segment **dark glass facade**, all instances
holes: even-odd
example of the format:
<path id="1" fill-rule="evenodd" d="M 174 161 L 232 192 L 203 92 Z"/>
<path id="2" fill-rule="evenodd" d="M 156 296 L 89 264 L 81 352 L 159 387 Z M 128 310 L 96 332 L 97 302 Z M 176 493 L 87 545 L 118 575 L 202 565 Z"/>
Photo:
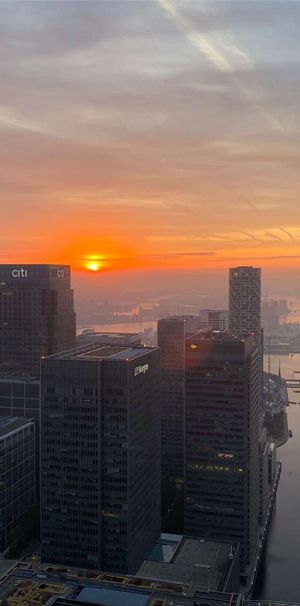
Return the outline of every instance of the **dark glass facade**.
<path id="1" fill-rule="evenodd" d="M 158 321 L 158 345 L 161 351 L 162 376 L 161 383 L 162 447 L 162 475 L 178 480 L 182 480 L 184 476 L 184 418 L 185 396 L 184 386 L 185 368 L 185 348 L 187 338 L 201 327 L 201 318 L 190 316 L 172 316 Z"/>
<path id="2" fill-rule="evenodd" d="M 74 346 L 76 333 L 73 292 L 71 286 L 69 266 L 36 265 L 0 265 L 0 375 L 13 373 L 19 375 L 23 374 L 35 377 L 39 377 L 40 359 L 44 355 L 48 355 L 65 349 Z"/>
<path id="3" fill-rule="evenodd" d="M 52 356 L 42 361 L 41 389 L 41 528 L 43 561 L 75 567 L 135 573 L 160 533 L 160 404 L 159 400 L 160 354 L 157 348 L 134 348 L 88 345 L 62 355 Z"/>
<path id="4" fill-rule="evenodd" d="M 35 428 L 34 423 L 20 419 L 9 417 L 0 417 L 0 553 L 7 548 L 13 526 L 22 515 L 31 507 L 35 504 L 36 497 L 35 470 Z"/>
<path id="5" fill-rule="evenodd" d="M 193 338 L 187 342 L 185 389 L 185 530 L 187 534 L 217 539 L 241 542 L 241 569 L 244 570 L 253 563 L 258 541 L 259 492 L 260 485 L 259 466 L 260 386 L 260 352 L 251 336 L 245 339 L 235 339 L 220 333 L 213 334 L 209 338 Z"/>
<path id="6" fill-rule="evenodd" d="M 35 424 L 36 458 L 36 475 L 37 497 L 39 496 L 39 443 L 40 421 L 40 382 L 36 379 L 25 379 L 13 377 L 7 377 L 5 378 L 0 378 L 0 416 L 7 416 L 18 417 L 33 420 Z"/>
<path id="7" fill-rule="evenodd" d="M 0 378 L 0 416 L 14 416 L 23 417 L 29 419 L 34 419 L 38 425 L 40 418 L 40 381 L 33 379 L 24 380 L 11 377 Z"/>

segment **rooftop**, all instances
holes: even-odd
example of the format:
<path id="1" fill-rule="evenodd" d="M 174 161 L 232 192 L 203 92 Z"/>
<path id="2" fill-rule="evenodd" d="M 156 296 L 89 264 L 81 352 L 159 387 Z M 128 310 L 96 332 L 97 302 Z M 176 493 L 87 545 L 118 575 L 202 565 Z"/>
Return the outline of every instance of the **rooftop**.
<path id="1" fill-rule="evenodd" d="M 223 579 L 235 549 L 230 543 L 212 541 L 201 539 L 183 537 L 178 535 L 166 535 L 162 534 L 160 539 L 154 547 L 147 560 L 144 561 L 137 574 L 142 577 L 184 583 L 190 585 L 217 590 L 221 587 Z"/>
<path id="2" fill-rule="evenodd" d="M 96 343 L 89 343 L 89 344 L 71 349 L 48 356 L 47 359 L 63 359 L 74 360 L 78 359 L 91 360 L 101 360 L 107 358 L 114 360 L 128 360 L 137 358 L 157 349 L 154 347 L 145 347 L 141 345 L 133 346 L 105 345 L 106 344 L 100 345 Z"/>
<path id="3" fill-rule="evenodd" d="M 197 317 L 199 316 L 191 315 L 173 315 L 175 316 L 171 316 L 164 318 L 162 318 L 158 321 L 161 322 L 171 322 L 169 321 L 176 322 L 183 322 L 193 318 Z"/>
<path id="4" fill-rule="evenodd" d="M 136 332 L 135 333 L 131 332 L 105 332 L 95 331 L 92 329 L 85 329 L 78 335 L 77 336 L 78 338 L 83 337 L 103 337 L 103 338 L 107 337 L 111 339 L 112 338 L 128 337 L 132 338 L 136 337 L 136 338 L 140 337 L 140 333 Z"/>
<path id="5" fill-rule="evenodd" d="M 78 602 L 83 602 L 87 604 L 91 604 L 107 606 L 125 606 L 147 606 L 149 599 L 149 593 L 133 591 L 124 591 L 123 589 L 103 587 L 86 587 L 82 589 L 77 598 Z"/>
<path id="6" fill-rule="evenodd" d="M 155 580 L 118 574 L 111 574 L 98 571 L 83 571 L 46 565 L 35 569 L 31 563 L 25 562 L 17 562 L 0 578 L 0 588 L 1 596 L 5 598 L 9 606 L 46 606 L 50 603 L 54 606 L 193 606 L 242 606 L 243 600 L 241 594 L 221 592 L 171 581 Z"/>
<path id="7" fill-rule="evenodd" d="M 206 328 L 196 333 L 189 338 L 189 342 L 194 340 L 199 342 L 200 341 L 220 341 L 225 343 L 236 342 L 242 343 L 248 340 L 251 336 L 251 334 L 243 336 L 243 335 L 230 334 L 228 331 L 224 330 L 218 331 Z"/>
<path id="8" fill-rule="evenodd" d="M 12 588 L 7 600 L 8 606 L 43 606 L 56 596 L 65 594 L 69 591 L 65 585 L 53 583 L 54 584 L 47 584 L 39 582 L 29 582 L 26 580 L 22 580 Z"/>
<path id="9" fill-rule="evenodd" d="M 14 431 L 31 423 L 32 422 L 28 419 L 15 417 L 11 417 L 7 416 L 8 417 L 0 417 L 0 438 L 5 436 L 5 435 Z"/>

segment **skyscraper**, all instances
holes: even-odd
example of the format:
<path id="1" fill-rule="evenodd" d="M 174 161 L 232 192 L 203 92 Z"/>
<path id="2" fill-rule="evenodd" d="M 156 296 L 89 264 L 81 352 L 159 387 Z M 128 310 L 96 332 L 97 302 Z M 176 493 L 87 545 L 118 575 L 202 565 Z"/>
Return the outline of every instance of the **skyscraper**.
<path id="1" fill-rule="evenodd" d="M 42 360 L 41 385 L 42 410 L 41 433 L 41 536 L 43 561 L 69 566 L 135 573 L 160 535 L 160 400 L 160 353 L 158 348 L 110 346 L 89 344 Z"/>
<path id="2" fill-rule="evenodd" d="M 253 337 L 240 338 L 212 332 L 211 334 L 194 336 L 186 342 L 185 406 L 185 533 L 222 540 L 238 541 L 241 545 L 241 569 L 245 570 L 252 565 L 256 551 L 258 538 L 259 495 L 260 481 L 259 458 L 260 396 L 260 353 Z"/>
<path id="3" fill-rule="evenodd" d="M 184 405 L 185 395 L 184 388 L 186 339 L 200 328 L 202 319 L 198 316 L 172 316 L 158 321 L 158 345 L 161 350 L 162 378 L 161 385 L 162 442 L 162 474 L 180 481 L 184 476 Z"/>
<path id="4" fill-rule="evenodd" d="M 37 495 L 37 501 L 39 498 L 39 482 L 40 478 L 39 459 L 40 417 L 40 382 L 37 378 L 8 376 L 4 377 L 0 377 L 0 417 L 5 417 L 9 416 L 22 418 L 34 421 L 35 427 L 35 441 L 36 445 L 35 460 Z"/>
<path id="5" fill-rule="evenodd" d="M 247 336 L 245 335 L 253 334 L 258 344 L 261 344 L 261 269 L 249 266 L 239 267 L 231 268 L 229 272 L 229 332 L 234 335 Z"/>
<path id="6" fill-rule="evenodd" d="M 65 349 L 74 345 L 76 333 L 73 292 L 71 288 L 71 274 L 69 266 L 47 265 L 0 265 L 0 375 L 28 375 L 34 377 L 39 377 L 40 359 L 43 355 L 48 355 Z"/>
<path id="7" fill-rule="evenodd" d="M 33 422 L 21 418 L 11 417 L 0 417 L 0 484 L 1 488 L 0 507 L 0 552 L 3 552 L 8 546 L 11 536 L 12 529 L 19 518 L 34 505 L 36 500 L 35 449 L 35 427 Z"/>

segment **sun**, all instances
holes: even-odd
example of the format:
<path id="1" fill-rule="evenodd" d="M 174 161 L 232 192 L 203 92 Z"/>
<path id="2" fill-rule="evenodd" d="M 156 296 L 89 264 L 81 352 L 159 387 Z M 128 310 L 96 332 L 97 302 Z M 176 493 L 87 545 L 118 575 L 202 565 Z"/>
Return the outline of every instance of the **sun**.
<path id="1" fill-rule="evenodd" d="M 103 263 L 99 262 L 101 261 L 88 261 L 86 264 L 86 269 L 90 270 L 88 271 L 96 272 L 100 271 L 103 266 Z"/>
<path id="2" fill-rule="evenodd" d="M 91 272 L 98 272 L 102 270 L 105 267 L 104 256 L 100 255 L 92 254 L 94 255 L 86 255 L 84 265 L 85 269 Z"/>

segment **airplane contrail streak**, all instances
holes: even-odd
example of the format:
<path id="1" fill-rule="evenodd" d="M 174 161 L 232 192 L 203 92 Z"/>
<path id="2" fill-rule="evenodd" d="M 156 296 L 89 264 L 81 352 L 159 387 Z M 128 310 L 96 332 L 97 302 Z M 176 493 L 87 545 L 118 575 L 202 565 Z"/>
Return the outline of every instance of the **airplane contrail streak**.
<path id="1" fill-rule="evenodd" d="M 247 100 L 251 102 L 256 111 L 266 119 L 273 129 L 284 134 L 285 129 L 278 119 L 264 107 L 263 103 L 258 103 L 252 89 L 248 88 L 235 76 L 236 66 L 228 56 L 228 52 L 237 58 L 240 67 L 246 69 L 252 69 L 255 67 L 251 59 L 233 40 L 226 45 L 227 57 L 225 52 L 219 49 L 216 43 L 208 36 L 195 30 L 188 19 L 181 13 L 171 0 L 156 0 L 165 13 L 176 25 L 179 31 L 181 31 L 194 47 L 200 51 L 219 71 L 230 74 L 235 85 Z M 259 89 L 259 97 L 263 96 Z"/>

